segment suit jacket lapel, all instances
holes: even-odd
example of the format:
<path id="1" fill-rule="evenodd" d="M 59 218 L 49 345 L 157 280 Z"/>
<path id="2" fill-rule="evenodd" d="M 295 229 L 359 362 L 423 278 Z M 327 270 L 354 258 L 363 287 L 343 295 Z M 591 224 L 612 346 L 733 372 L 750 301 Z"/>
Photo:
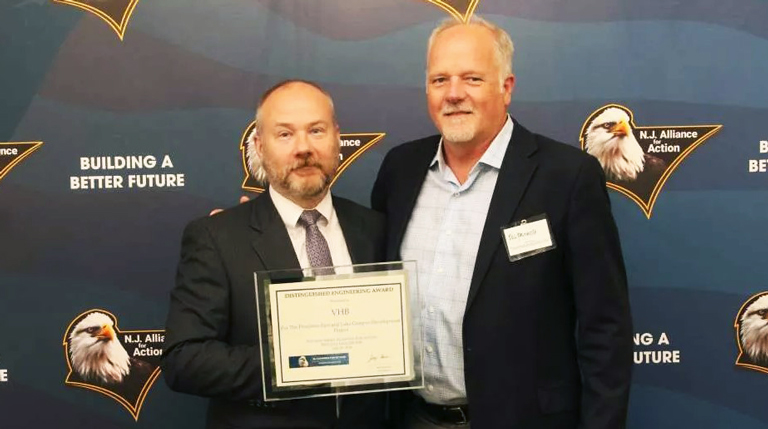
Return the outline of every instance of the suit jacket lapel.
<path id="1" fill-rule="evenodd" d="M 398 260 L 402 258 L 400 250 L 405 231 L 426 176 L 430 164 L 436 153 L 440 139 L 440 135 L 429 138 L 418 146 L 412 157 L 407 159 L 408 163 L 401 166 L 400 170 L 406 173 L 397 175 L 396 185 L 390 196 L 394 201 L 390 206 L 399 208 L 399 210 L 388 212 L 388 224 L 392 230 L 388 239 L 388 246 L 387 259 L 392 260 Z M 412 170 L 416 174 L 409 174 Z"/>
<path id="2" fill-rule="evenodd" d="M 500 169 L 493 195 L 483 230 L 470 286 L 466 309 L 470 307 L 489 268 L 494 254 L 502 244 L 501 227 L 510 223 L 521 199 L 537 167 L 537 163 L 531 156 L 537 148 L 533 135 L 515 121 L 512 137 Z"/>
<path id="3" fill-rule="evenodd" d="M 253 201 L 253 208 L 251 216 L 251 226 L 257 235 L 251 243 L 266 270 L 299 269 L 300 265 L 295 253 L 291 241 L 284 224 L 267 191 Z"/>
<path id="4" fill-rule="evenodd" d="M 373 244 L 364 230 L 359 220 L 354 217 L 347 207 L 344 201 L 332 195 L 334 209 L 338 218 L 351 260 L 353 264 L 357 264 L 373 262 L 374 256 Z"/>

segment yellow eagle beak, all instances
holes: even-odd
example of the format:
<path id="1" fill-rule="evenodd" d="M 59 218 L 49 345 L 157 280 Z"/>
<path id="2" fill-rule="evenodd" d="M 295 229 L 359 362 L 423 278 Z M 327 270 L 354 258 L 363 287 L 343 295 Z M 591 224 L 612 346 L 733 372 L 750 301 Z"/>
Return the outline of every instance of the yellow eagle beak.
<path id="1" fill-rule="evenodd" d="M 609 131 L 616 136 L 626 136 L 631 133 L 631 129 L 629 125 L 625 120 L 621 120 L 612 127 Z"/>
<path id="2" fill-rule="evenodd" d="M 103 325 L 101 329 L 96 335 L 97 338 L 101 339 L 112 340 L 116 337 L 115 332 L 111 326 L 107 325 Z"/>

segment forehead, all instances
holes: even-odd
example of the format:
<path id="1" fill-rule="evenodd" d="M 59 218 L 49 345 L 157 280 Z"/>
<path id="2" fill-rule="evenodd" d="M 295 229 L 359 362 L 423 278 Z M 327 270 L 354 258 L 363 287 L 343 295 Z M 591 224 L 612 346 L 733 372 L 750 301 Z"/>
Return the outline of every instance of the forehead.
<path id="1" fill-rule="evenodd" d="M 435 37 L 433 44 L 429 53 L 427 68 L 430 73 L 458 72 L 463 70 L 472 71 L 491 71 L 496 69 L 494 58 L 494 39 L 493 34 L 489 29 L 476 25 L 458 25 L 444 30 Z"/>
<path id="2" fill-rule="evenodd" d="M 295 83 L 276 90 L 266 99 L 261 107 L 262 120 L 265 125 L 282 124 L 292 124 L 298 126 L 320 121 L 333 122 L 333 110 L 329 98 L 315 87 L 300 83 Z"/>

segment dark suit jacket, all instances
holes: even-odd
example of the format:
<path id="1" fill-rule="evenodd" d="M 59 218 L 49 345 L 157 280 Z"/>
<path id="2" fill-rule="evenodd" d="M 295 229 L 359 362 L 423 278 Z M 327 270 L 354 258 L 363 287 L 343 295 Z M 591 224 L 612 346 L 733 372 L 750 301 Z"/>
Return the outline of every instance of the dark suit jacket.
<path id="1" fill-rule="evenodd" d="M 384 417 L 383 395 L 354 395 L 343 398 L 341 420 L 336 422 L 336 404 L 334 398 L 296 400 L 265 404 L 263 398 L 254 280 L 254 271 L 301 268 L 286 229 L 269 195 L 265 195 L 213 216 L 194 221 L 187 226 L 184 232 L 175 288 L 171 294 L 162 366 L 166 381 L 173 390 L 211 398 L 207 421 L 207 428 L 284 428 L 379 427 Z M 380 214 L 344 199 L 333 197 L 333 202 L 353 264 L 383 261 L 384 243 L 384 219 Z"/>
<path id="2" fill-rule="evenodd" d="M 473 429 L 526 428 L 566 428 L 617 429 L 625 426 L 632 360 L 632 331 L 625 272 L 617 230 L 611 212 L 602 169 L 596 159 L 574 148 L 533 133 L 515 122 L 512 138 L 501 167 L 480 242 L 463 321 L 463 337 L 466 387 Z M 397 146 L 385 157 L 373 190 L 371 206 L 387 215 L 387 259 L 400 260 L 400 246 L 429 165 L 436 152 L 440 136 L 434 136 Z M 501 227 L 541 214 L 547 214 L 557 248 L 511 263 L 502 240 Z"/>

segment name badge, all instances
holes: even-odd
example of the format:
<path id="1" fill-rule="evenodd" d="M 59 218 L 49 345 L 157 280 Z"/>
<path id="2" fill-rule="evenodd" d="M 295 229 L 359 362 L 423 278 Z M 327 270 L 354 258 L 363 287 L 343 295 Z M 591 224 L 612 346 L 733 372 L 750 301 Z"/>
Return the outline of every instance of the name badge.
<path id="1" fill-rule="evenodd" d="M 556 247 L 553 235 L 546 214 L 540 215 L 525 219 L 502 228 L 502 237 L 506 247 L 510 261 L 515 261 L 553 249 Z"/>

